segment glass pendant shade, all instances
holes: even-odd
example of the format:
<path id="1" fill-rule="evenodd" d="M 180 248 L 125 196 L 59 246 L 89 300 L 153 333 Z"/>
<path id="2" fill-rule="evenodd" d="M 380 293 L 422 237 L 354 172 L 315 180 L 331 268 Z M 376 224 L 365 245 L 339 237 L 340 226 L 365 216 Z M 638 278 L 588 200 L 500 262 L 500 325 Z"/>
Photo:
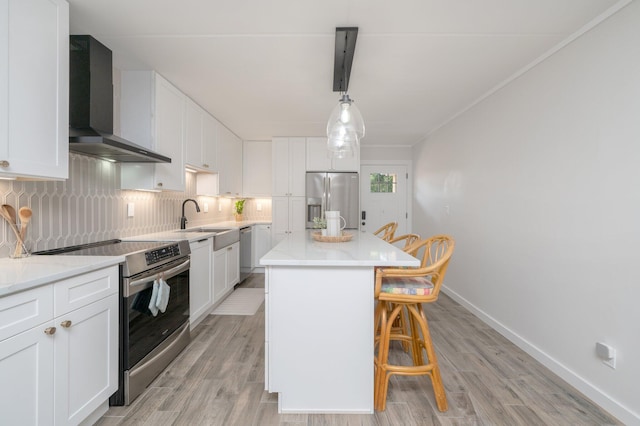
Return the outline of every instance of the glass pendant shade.
<path id="1" fill-rule="evenodd" d="M 339 104 L 332 111 L 327 124 L 328 148 L 336 158 L 343 158 L 354 153 L 359 145 L 360 139 L 365 135 L 365 128 L 363 119 L 358 109 L 346 93 L 345 93 L 340 100 Z"/>

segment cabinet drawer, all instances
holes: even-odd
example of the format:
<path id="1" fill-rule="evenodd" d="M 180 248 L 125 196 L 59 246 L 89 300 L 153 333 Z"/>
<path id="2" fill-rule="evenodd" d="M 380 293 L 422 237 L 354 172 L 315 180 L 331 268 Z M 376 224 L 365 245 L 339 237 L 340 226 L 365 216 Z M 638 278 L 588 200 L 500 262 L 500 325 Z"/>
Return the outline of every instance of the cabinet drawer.
<path id="1" fill-rule="evenodd" d="M 58 316 L 99 300 L 118 292 L 119 280 L 118 265 L 81 275 L 54 283 L 54 315 Z"/>
<path id="2" fill-rule="evenodd" d="M 51 285 L 46 285 L 26 291 L 0 298 L 0 341 L 15 335 L 47 321 L 53 318 L 53 289 Z"/>

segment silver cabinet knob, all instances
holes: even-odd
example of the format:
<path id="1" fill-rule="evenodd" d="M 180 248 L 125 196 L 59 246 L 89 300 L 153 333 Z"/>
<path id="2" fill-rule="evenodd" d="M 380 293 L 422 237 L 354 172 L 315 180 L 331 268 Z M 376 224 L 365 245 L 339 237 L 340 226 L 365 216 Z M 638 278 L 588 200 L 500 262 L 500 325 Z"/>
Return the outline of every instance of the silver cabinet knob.
<path id="1" fill-rule="evenodd" d="M 163 186 L 163 183 L 162 182 L 158 182 L 156 186 L 161 187 Z"/>

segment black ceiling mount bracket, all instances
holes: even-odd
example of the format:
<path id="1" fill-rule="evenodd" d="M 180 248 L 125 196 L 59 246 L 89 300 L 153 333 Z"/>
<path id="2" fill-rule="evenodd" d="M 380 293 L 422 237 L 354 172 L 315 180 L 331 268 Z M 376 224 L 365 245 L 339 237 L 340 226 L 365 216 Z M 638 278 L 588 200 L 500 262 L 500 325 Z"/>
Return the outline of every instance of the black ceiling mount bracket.
<path id="1" fill-rule="evenodd" d="M 336 27 L 335 42 L 334 73 L 333 92 L 347 92 L 350 75 L 355 50 L 356 38 L 357 40 L 358 27 Z"/>

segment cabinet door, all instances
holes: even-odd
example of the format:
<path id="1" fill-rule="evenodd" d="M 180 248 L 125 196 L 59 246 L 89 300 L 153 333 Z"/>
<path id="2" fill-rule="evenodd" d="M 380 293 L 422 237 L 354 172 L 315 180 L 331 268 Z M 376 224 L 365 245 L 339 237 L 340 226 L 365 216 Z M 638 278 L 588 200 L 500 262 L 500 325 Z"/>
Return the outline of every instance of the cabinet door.
<path id="1" fill-rule="evenodd" d="M 271 141 L 243 141 L 243 196 L 252 197 L 270 197 L 272 192 L 271 186 L 272 184 L 272 167 L 271 160 L 272 156 Z"/>
<path id="2" fill-rule="evenodd" d="M 66 179 L 68 174 L 69 25 L 69 4 L 63 0 L 0 0 L 0 89 L 0 169 L 0 175 Z"/>
<path id="3" fill-rule="evenodd" d="M 218 170 L 217 159 L 217 149 L 219 135 L 218 134 L 218 128 L 219 124 L 215 118 L 207 113 L 205 113 L 203 121 L 203 138 L 202 145 L 203 160 L 203 169 L 213 172 Z"/>
<path id="4" fill-rule="evenodd" d="M 171 158 L 172 162 L 168 164 L 162 163 L 155 164 L 156 172 L 156 185 L 159 189 L 181 191 L 185 191 L 184 148 L 184 120 L 185 96 L 165 79 L 156 74 L 156 117 L 156 151 Z"/>
<path id="5" fill-rule="evenodd" d="M 253 260 L 252 265 L 255 268 L 261 267 L 260 260 L 267 252 L 271 250 L 271 225 L 255 225 L 254 228 L 255 241 L 254 248 L 254 256 Z"/>
<path id="6" fill-rule="evenodd" d="M 191 255 L 191 265 L 189 278 L 190 320 L 191 326 L 195 325 L 200 317 L 206 313 L 213 303 L 213 288 L 211 278 L 212 246 L 212 239 L 206 239 L 196 242 L 190 243 Z"/>
<path id="7" fill-rule="evenodd" d="M 185 106 L 185 163 L 196 168 L 206 168 L 203 164 L 203 128 L 205 111 L 190 99 L 186 99 Z"/>
<path id="8" fill-rule="evenodd" d="M 223 250 L 218 250 L 213 253 L 213 279 L 214 299 L 214 303 L 217 303 L 220 299 L 226 292 L 227 287 L 226 274 L 226 270 L 227 266 L 226 261 L 226 249 L 221 249 Z"/>
<path id="9" fill-rule="evenodd" d="M 227 285 L 227 289 L 231 289 L 233 286 L 239 282 L 240 271 L 239 266 L 239 243 L 234 243 L 234 244 L 226 248 L 226 259 Z"/>
<path id="10" fill-rule="evenodd" d="M 359 172 L 360 168 L 360 160 L 359 149 L 357 149 L 353 156 L 342 158 L 341 159 L 335 158 L 332 159 L 332 170 L 341 171 L 348 171 Z"/>
<path id="11" fill-rule="evenodd" d="M 272 197 L 272 246 L 274 246 L 288 235 L 289 229 L 289 197 Z"/>
<path id="12" fill-rule="evenodd" d="M 38 425 L 51 424 L 54 414 L 54 403 L 53 399 L 54 379 L 53 350 L 55 335 L 48 335 L 44 333 L 45 328 L 53 326 L 52 321 L 38 326 L 8 339 L 0 341 L 0 413 L 1 423 L 8 425 Z"/>
<path id="13" fill-rule="evenodd" d="M 305 214 L 306 206 L 305 197 L 290 197 L 289 206 L 289 231 L 292 232 L 304 231 L 306 227 L 306 219 Z"/>
<path id="14" fill-rule="evenodd" d="M 305 196 L 305 192 L 306 160 L 305 156 L 306 150 L 306 142 L 305 138 L 289 138 L 289 169 L 290 195 L 295 196 Z"/>
<path id="15" fill-rule="evenodd" d="M 332 166 L 331 159 L 327 145 L 327 138 L 314 137 L 306 139 L 306 170 L 315 172 L 331 170 Z"/>
<path id="16" fill-rule="evenodd" d="M 218 143 L 219 186 L 220 194 L 223 195 L 240 196 L 242 191 L 242 142 L 230 130 L 223 126 L 219 126 L 220 135 Z"/>
<path id="17" fill-rule="evenodd" d="M 54 387 L 55 419 L 57 424 L 78 424 L 108 399 L 118 387 L 118 313 L 119 299 L 116 294 L 55 318 L 55 324 L 57 331 L 55 335 L 54 352 L 55 371 L 54 376 Z"/>
<path id="18" fill-rule="evenodd" d="M 289 195 L 289 142 L 288 138 L 272 138 L 272 196 L 285 196 Z"/>

